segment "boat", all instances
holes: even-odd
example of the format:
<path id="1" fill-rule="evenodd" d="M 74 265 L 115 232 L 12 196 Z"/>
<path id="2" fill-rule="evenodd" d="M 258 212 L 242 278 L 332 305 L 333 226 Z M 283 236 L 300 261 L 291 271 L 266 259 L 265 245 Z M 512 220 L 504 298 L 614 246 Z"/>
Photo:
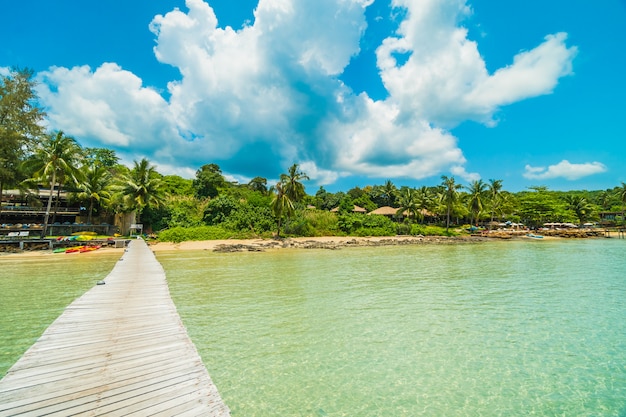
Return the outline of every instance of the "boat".
<path id="1" fill-rule="evenodd" d="M 95 245 L 97 246 L 85 246 L 80 249 L 79 252 L 82 253 L 94 251 L 100 248 L 102 246 L 98 245 Z"/>
<path id="2" fill-rule="evenodd" d="M 545 236 L 540 235 L 536 235 L 531 233 L 530 233 L 525 236 L 531 238 L 536 239 L 541 239 Z"/>
<path id="3" fill-rule="evenodd" d="M 79 253 L 80 251 L 84 246 L 76 246 L 74 247 L 66 248 L 65 253 Z"/>

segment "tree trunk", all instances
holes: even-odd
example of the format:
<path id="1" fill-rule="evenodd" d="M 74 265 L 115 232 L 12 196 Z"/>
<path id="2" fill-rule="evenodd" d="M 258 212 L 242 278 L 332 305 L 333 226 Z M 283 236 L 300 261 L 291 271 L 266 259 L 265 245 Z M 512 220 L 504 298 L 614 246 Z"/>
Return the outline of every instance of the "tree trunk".
<path id="1" fill-rule="evenodd" d="M 60 192 L 63 185 L 64 184 L 59 184 L 58 188 L 57 189 L 57 194 L 55 204 L 55 208 L 53 214 L 52 223 L 55 223 L 60 203 Z"/>
<path id="2" fill-rule="evenodd" d="M 94 205 L 93 201 L 93 197 L 90 197 L 90 204 L 88 216 L 88 223 L 91 223 L 92 221 L 92 217 L 93 205 Z"/>
<path id="3" fill-rule="evenodd" d="M 0 181 L 0 221 L 2 216 L 1 213 L 2 200 L 3 194 L 3 183 L 4 182 Z M 1 220 L 0 222 L 1 224 Z"/>
<path id="4" fill-rule="evenodd" d="M 56 171 L 53 171 L 52 179 L 51 181 L 50 192 L 44 219 L 44 223 L 41 238 L 45 238 L 47 231 L 50 212 L 52 204 L 52 199 L 54 188 L 54 187 L 56 180 Z"/>

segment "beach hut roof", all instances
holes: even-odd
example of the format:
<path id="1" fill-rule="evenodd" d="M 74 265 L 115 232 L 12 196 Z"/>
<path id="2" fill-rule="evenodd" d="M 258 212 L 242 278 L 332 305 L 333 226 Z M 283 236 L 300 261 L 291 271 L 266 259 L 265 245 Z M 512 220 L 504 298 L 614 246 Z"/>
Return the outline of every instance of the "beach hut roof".
<path id="1" fill-rule="evenodd" d="M 388 206 L 383 206 L 367 214 L 374 214 L 390 216 L 391 215 L 396 215 L 396 214 L 398 210 L 399 209 Z"/>

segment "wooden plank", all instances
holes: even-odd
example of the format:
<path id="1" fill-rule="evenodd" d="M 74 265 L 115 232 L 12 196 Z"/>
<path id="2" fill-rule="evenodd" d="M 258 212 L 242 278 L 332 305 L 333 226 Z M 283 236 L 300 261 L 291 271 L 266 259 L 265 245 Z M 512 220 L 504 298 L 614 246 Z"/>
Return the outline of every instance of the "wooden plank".
<path id="1" fill-rule="evenodd" d="M 133 240 L 106 280 L 106 284 L 96 286 L 72 303 L 10 370 L 0 382 L 0 416 L 79 415 L 150 415 L 229 416 L 230 412 L 222 400 L 186 331 L 171 299 L 163 268 L 143 240 Z"/>

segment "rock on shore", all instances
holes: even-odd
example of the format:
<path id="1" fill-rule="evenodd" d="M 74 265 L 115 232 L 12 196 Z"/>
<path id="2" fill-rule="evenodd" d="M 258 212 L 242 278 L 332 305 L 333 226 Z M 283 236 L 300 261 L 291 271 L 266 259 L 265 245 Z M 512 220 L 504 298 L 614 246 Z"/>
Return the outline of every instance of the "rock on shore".
<path id="1" fill-rule="evenodd" d="M 472 243 L 480 242 L 486 239 L 481 236 L 447 237 L 436 236 L 400 236 L 396 237 L 372 238 L 338 238 L 334 239 L 330 238 L 324 240 L 313 238 L 309 239 L 303 238 L 294 239 L 290 238 L 272 240 L 250 243 L 225 243 L 217 245 L 212 249 L 215 252 L 227 253 L 232 252 L 258 252 L 270 249 L 284 249 L 288 248 L 301 249 L 319 249 L 336 250 L 347 247 L 363 247 L 382 246 L 405 245 L 430 244 L 449 244 Z"/>

